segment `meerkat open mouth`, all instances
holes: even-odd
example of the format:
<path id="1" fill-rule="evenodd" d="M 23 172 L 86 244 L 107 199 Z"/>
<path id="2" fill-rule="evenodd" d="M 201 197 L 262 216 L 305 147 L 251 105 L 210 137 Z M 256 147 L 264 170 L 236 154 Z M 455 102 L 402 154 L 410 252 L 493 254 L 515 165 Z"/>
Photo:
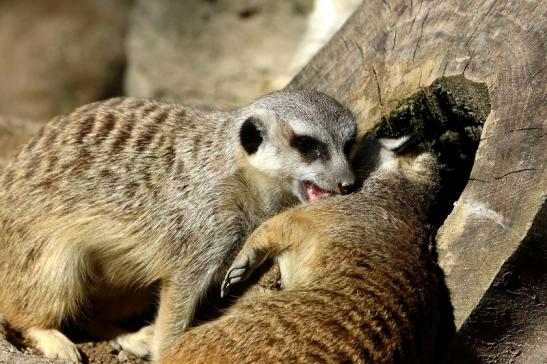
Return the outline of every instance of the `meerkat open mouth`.
<path id="1" fill-rule="evenodd" d="M 309 181 L 301 181 L 301 185 L 305 201 L 309 201 L 311 202 L 323 197 L 327 197 L 333 194 L 333 192 L 322 189 L 318 185 L 313 182 Z"/>

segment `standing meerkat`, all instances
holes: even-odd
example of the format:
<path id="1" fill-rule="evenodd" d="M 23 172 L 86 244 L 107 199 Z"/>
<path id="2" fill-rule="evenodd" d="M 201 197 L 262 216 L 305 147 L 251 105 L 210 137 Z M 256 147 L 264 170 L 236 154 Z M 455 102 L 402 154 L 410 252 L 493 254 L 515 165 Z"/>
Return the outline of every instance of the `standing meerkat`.
<path id="1" fill-rule="evenodd" d="M 221 317 L 185 332 L 161 363 L 350 363 L 435 363 L 439 358 L 439 352 L 453 330 L 450 305 L 440 271 L 428 246 L 430 234 L 427 216 L 435 195 L 438 180 L 435 159 L 429 154 L 400 158 L 383 149 L 380 156 L 383 165 L 367 179 L 361 190 L 351 195 L 334 197 L 312 204 L 295 207 L 268 220 L 252 233 L 228 271 L 222 286 L 225 295 L 228 288 L 244 280 L 265 261 L 271 259 L 279 265 L 281 290 L 243 296 Z M 444 336 L 440 329 L 445 323 L 448 336 Z"/>
<path id="2" fill-rule="evenodd" d="M 118 337 L 117 342 L 122 348 L 139 356 L 151 354 L 156 359 L 190 323 L 199 300 L 210 286 L 220 283 L 230 262 L 241 247 L 246 236 L 265 219 L 300 201 L 312 201 L 326 195 L 342 192 L 355 181 L 346 156 L 357 126 L 351 113 L 331 97 L 311 90 L 272 93 L 240 109 L 230 112 L 207 112 L 183 106 L 132 98 L 120 98 L 84 106 L 68 116 L 55 118 L 23 149 L 1 177 L 0 208 L 0 312 L 8 323 L 29 338 L 46 356 L 81 361 L 77 347 L 59 331 L 64 323 L 76 324 L 97 337 Z M 155 323 L 134 334 L 125 333 L 110 322 L 141 310 L 138 301 L 151 302 L 149 288 L 159 287 L 159 307 Z"/>

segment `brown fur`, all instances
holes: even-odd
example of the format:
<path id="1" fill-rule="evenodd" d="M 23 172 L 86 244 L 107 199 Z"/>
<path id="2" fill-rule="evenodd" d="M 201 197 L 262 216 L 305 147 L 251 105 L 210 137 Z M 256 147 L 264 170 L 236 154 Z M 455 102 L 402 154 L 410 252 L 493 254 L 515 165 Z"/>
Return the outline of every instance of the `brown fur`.
<path id="1" fill-rule="evenodd" d="M 246 276 L 266 259 L 275 259 L 280 266 L 282 290 L 262 296 L 243 296 L 220 318 L 189 330 L 179 338 L 178 343 L 161 362 L 166 363 L 268 363 L 277 362 L 334 363 L 431 363 L 438 359 L 436 350 L 443 341 L 440 329 L 442 297 L 437 265 L 428 248 L 429 234 L 427 216 L 437 185 L 436 166 L 431 156 L 423 154 L 415 158 L 400 159 L 376 172 L 366 181 L 362 190 L 349 196 L 335 197 L 312 204 L 293 208 L 266 221 L 249 238 L 230 269 L 225 283 L 241 275 L 237 269 L 244 268 Z"/>

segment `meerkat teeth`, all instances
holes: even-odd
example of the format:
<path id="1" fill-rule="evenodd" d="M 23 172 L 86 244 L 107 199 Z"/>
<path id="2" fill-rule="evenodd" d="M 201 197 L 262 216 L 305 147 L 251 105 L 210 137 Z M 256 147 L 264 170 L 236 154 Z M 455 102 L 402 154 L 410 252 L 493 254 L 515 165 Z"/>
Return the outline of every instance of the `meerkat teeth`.
<path id="1" fill-rule="evenodd" d="M 307 201 L 312 202 L 320 198 L 327 197 L 333 194 L 331 193 L 333 192 L 327 191 L 321 188 L 316 184 L 310 181 L 305 181 L 304 184 L 304 188 L 305 196 Z"/>

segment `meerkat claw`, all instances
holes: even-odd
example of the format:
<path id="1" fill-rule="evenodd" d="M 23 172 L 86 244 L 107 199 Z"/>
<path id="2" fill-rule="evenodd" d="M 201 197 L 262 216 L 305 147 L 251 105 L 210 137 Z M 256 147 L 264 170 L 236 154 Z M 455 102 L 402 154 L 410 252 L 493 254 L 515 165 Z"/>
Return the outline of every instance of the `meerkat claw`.
<path id="1" fill-rule="evenodd" d="M 229 292 L 229 287 L 245 279 L 245 276 L 248 271 L 250 265 L 247 257 L 244 263 L 240 264 L 234 263 L 230 268 L 227 273 L 222 283 L 221 290 L 221 297 L 225 297 Z"/>
<path id="2" fill-rule="evenodd" d="M 221 298 L 223 298 L 227 296 L 229 292 L 229 288 L 230 284 L 228 282 L 224 281 L 221 288 Z"/>
<path id="3" fill-rule="evenodd" d="M 237 283 L 242 280 L 244 274 L 247 268 L 235 268 L 230 271 L 230 274 L 228 278 L 230 280 L 229 283 L 231 285 Z"/>

